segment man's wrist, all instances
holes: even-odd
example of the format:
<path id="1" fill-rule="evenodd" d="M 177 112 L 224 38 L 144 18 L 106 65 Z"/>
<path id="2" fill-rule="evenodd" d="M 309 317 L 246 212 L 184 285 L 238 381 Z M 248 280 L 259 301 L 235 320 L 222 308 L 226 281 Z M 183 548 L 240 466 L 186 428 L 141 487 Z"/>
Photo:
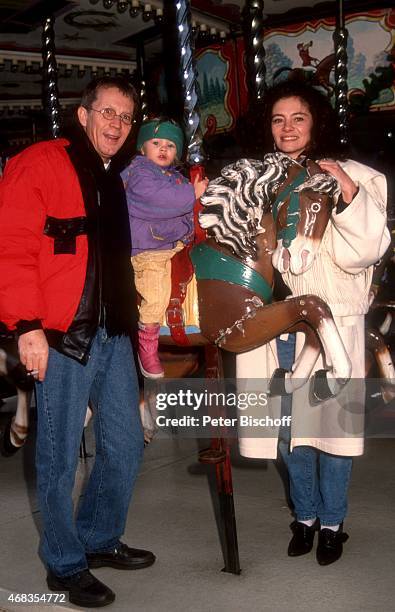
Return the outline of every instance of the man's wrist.
<path id="1" fill-rule="evenodd" d="M 16 324 L 15 326 L 18 337 L 26 333 L 36 330 L 41 330 L 43 329 L 41 320 L 39 319 L 35 319 L 33 320 L 19 320 Z"/>

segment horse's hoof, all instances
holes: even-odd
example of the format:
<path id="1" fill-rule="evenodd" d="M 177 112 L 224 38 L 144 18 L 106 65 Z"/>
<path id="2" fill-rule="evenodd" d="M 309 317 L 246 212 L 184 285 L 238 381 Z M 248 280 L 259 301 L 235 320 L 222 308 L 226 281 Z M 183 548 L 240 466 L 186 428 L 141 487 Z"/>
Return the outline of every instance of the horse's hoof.
<path id="1" fill-rule="evenodd" d="M 0 447 L 0 453 L 5 457 L 9 457 L 13 455 L 25 445 L 26 439 L 19 438 L 15 429 L 14 417 L 10 417 L 7 422 L 1 438 Z M 18 445 L 12 444 L 12 433 L 18 441 Z M 27 428 L 22 428 L 25 430 L 27 435 Z"/>
<path id="2" fill-rule="evenodd" d="M 322 370 L 317 370 L 312 378 L 311 386 L 310 403 L 314 405 L 332 398 L 336 396 L 335 395 L 328 384 L 327 374 L 327 370 L 321 369 Z"/>
<path id="3" fill-rule="evenodd" d="M 269 394 L 271 397 L 278 396 L 285 396 L 291 394 L 287 390 L 285 385 L 286 375 L 290 372 L 283 368 L 278 368 L 274 370 L 274 371 L 269 384 Z"/>

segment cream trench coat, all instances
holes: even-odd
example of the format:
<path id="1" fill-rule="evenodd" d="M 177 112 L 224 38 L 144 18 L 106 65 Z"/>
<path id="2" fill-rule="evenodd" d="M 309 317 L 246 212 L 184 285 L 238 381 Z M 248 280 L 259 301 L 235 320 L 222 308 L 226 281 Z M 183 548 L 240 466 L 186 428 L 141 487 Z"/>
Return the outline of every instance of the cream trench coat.
<path id="1" fill-rule="evenodd" d="M 385 177 L 373 169 L 352 160 L 339 163 L 360 188 L 353 201 L 339 215 L 334 211 L 326 229 L 319 250 L 312 266 L 308 271 L 298 276 L 288 272 L 282 276 L 294 296 L 311 293 L 319 296 L 330 306 L 341 337 L 352 363 L 352 378 L 337 398 L 314 406 L 309 402 L 309 383 L 294 393 L 292 400 L 292 418 L 290 450 L 299 445 L 308 445 L 332 454 L 354 456 L 363 454 L 363 431 L 365 359 L 364 317 L 369 307 L 369 295 L 374 265 L 384 254 L 390 243 L 390 234 L 386 224 L 386 206 L 387 194 Z M 239 389 L 250 391 L 257 389 L 256 379 L 264 379 L 261 390 L 266 390 L 267 382 L 278 365 L 276 342 L 273 341 L 252 351 L 236 356 L 236 371 Z M 239 441 L 240 453 L 245 457 L 276 458 L 279 427 L 265 427 L 264 437 L 260 437 L 258 427 L 239 427 Z M 279 398 L 272 398 L 265 409 L 254 407 L 248 410 L 252 418 L 267 413 L 273 418 L 280 417 L 281 403 Z M 302 334 L 297 334 L 296 355 L 300 350 L 304 339 Z M 322 362 L 320 357 L 313 370 L 322 369 Z"/>

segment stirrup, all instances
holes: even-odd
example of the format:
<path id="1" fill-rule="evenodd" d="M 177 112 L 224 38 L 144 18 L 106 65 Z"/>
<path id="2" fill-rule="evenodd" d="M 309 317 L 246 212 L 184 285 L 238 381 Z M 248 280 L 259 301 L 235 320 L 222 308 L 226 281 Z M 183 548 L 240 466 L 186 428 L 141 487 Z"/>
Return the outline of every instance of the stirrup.
<path id="1" fill-rule="evenodd" d="M 328 371 L 324 369 L 320 369 L 315 372 L 313 376 L 311 381 L 310 392 L 310 402 L 312 405 L 316 405 L 324 401 L 326 401 L 335 397 L 335 395 L 332 391 L 328 383 L 327 374 Z"/>
<path id="2" fill-rule="evenodd" d="M 273 373 L 269 385 L 269 394 L 271 397 L 278 396 L 287 396 L 292 393 L 287 392 L 285 384 L 286 374 L 289 373 L 289 370 L 282 368 L 276 368 Z"/>

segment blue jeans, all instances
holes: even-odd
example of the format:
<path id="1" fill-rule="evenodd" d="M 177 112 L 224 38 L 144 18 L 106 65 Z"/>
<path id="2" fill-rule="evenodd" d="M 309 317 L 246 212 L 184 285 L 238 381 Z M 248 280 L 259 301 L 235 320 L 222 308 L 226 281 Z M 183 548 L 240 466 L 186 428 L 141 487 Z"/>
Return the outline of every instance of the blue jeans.
<path id="1" fill-rule="evenodd" d="M 38 497 L 43 525 L 40 554 L 46 566 L 59 576 L 68 576 L 87 568 L 86 552 L 111 550 L 118 542 L 124 530 L 131 495 L 143 454 L 143 435 L 139 410 L 139 397 L 138 384 L 130 340 L 127 336 L 108 337 L 105 329 L 100 328 L 94 338 L 88 363 L 84 366 L 51 348 L 45 381 L 36 384 L 38 423 L 36 460 Z M 96 443 L 95 462 L 77 514 L 74 519 L 72 496 L 85 417 L 89 399 L 94 412 L 94 428 Z"/>
<path id="2" fill-rule="evenodd" d="M 297 446 L 289 453 L 290 428 L 281 428 L 279 436 L 279 449 L 288 470 L 290 485 L 290 496 L 293 503 L 296 519 L 300 521 L 318 517 L 322 526 L 337 525 L 343 521 L 347 512 L 347 497 L 352 465 L 352 458 L 343 456 L 331 455 L 308 446 Z M 295 337 L 292 333 L 287 341 L 277 340 L 277 347 L 280 366 L 290 370 L 293 363 L 295 351 Z M 284 396 L 282 400 L 282 414 L 291 415 L 292 407 L 292 396 Z"/>

